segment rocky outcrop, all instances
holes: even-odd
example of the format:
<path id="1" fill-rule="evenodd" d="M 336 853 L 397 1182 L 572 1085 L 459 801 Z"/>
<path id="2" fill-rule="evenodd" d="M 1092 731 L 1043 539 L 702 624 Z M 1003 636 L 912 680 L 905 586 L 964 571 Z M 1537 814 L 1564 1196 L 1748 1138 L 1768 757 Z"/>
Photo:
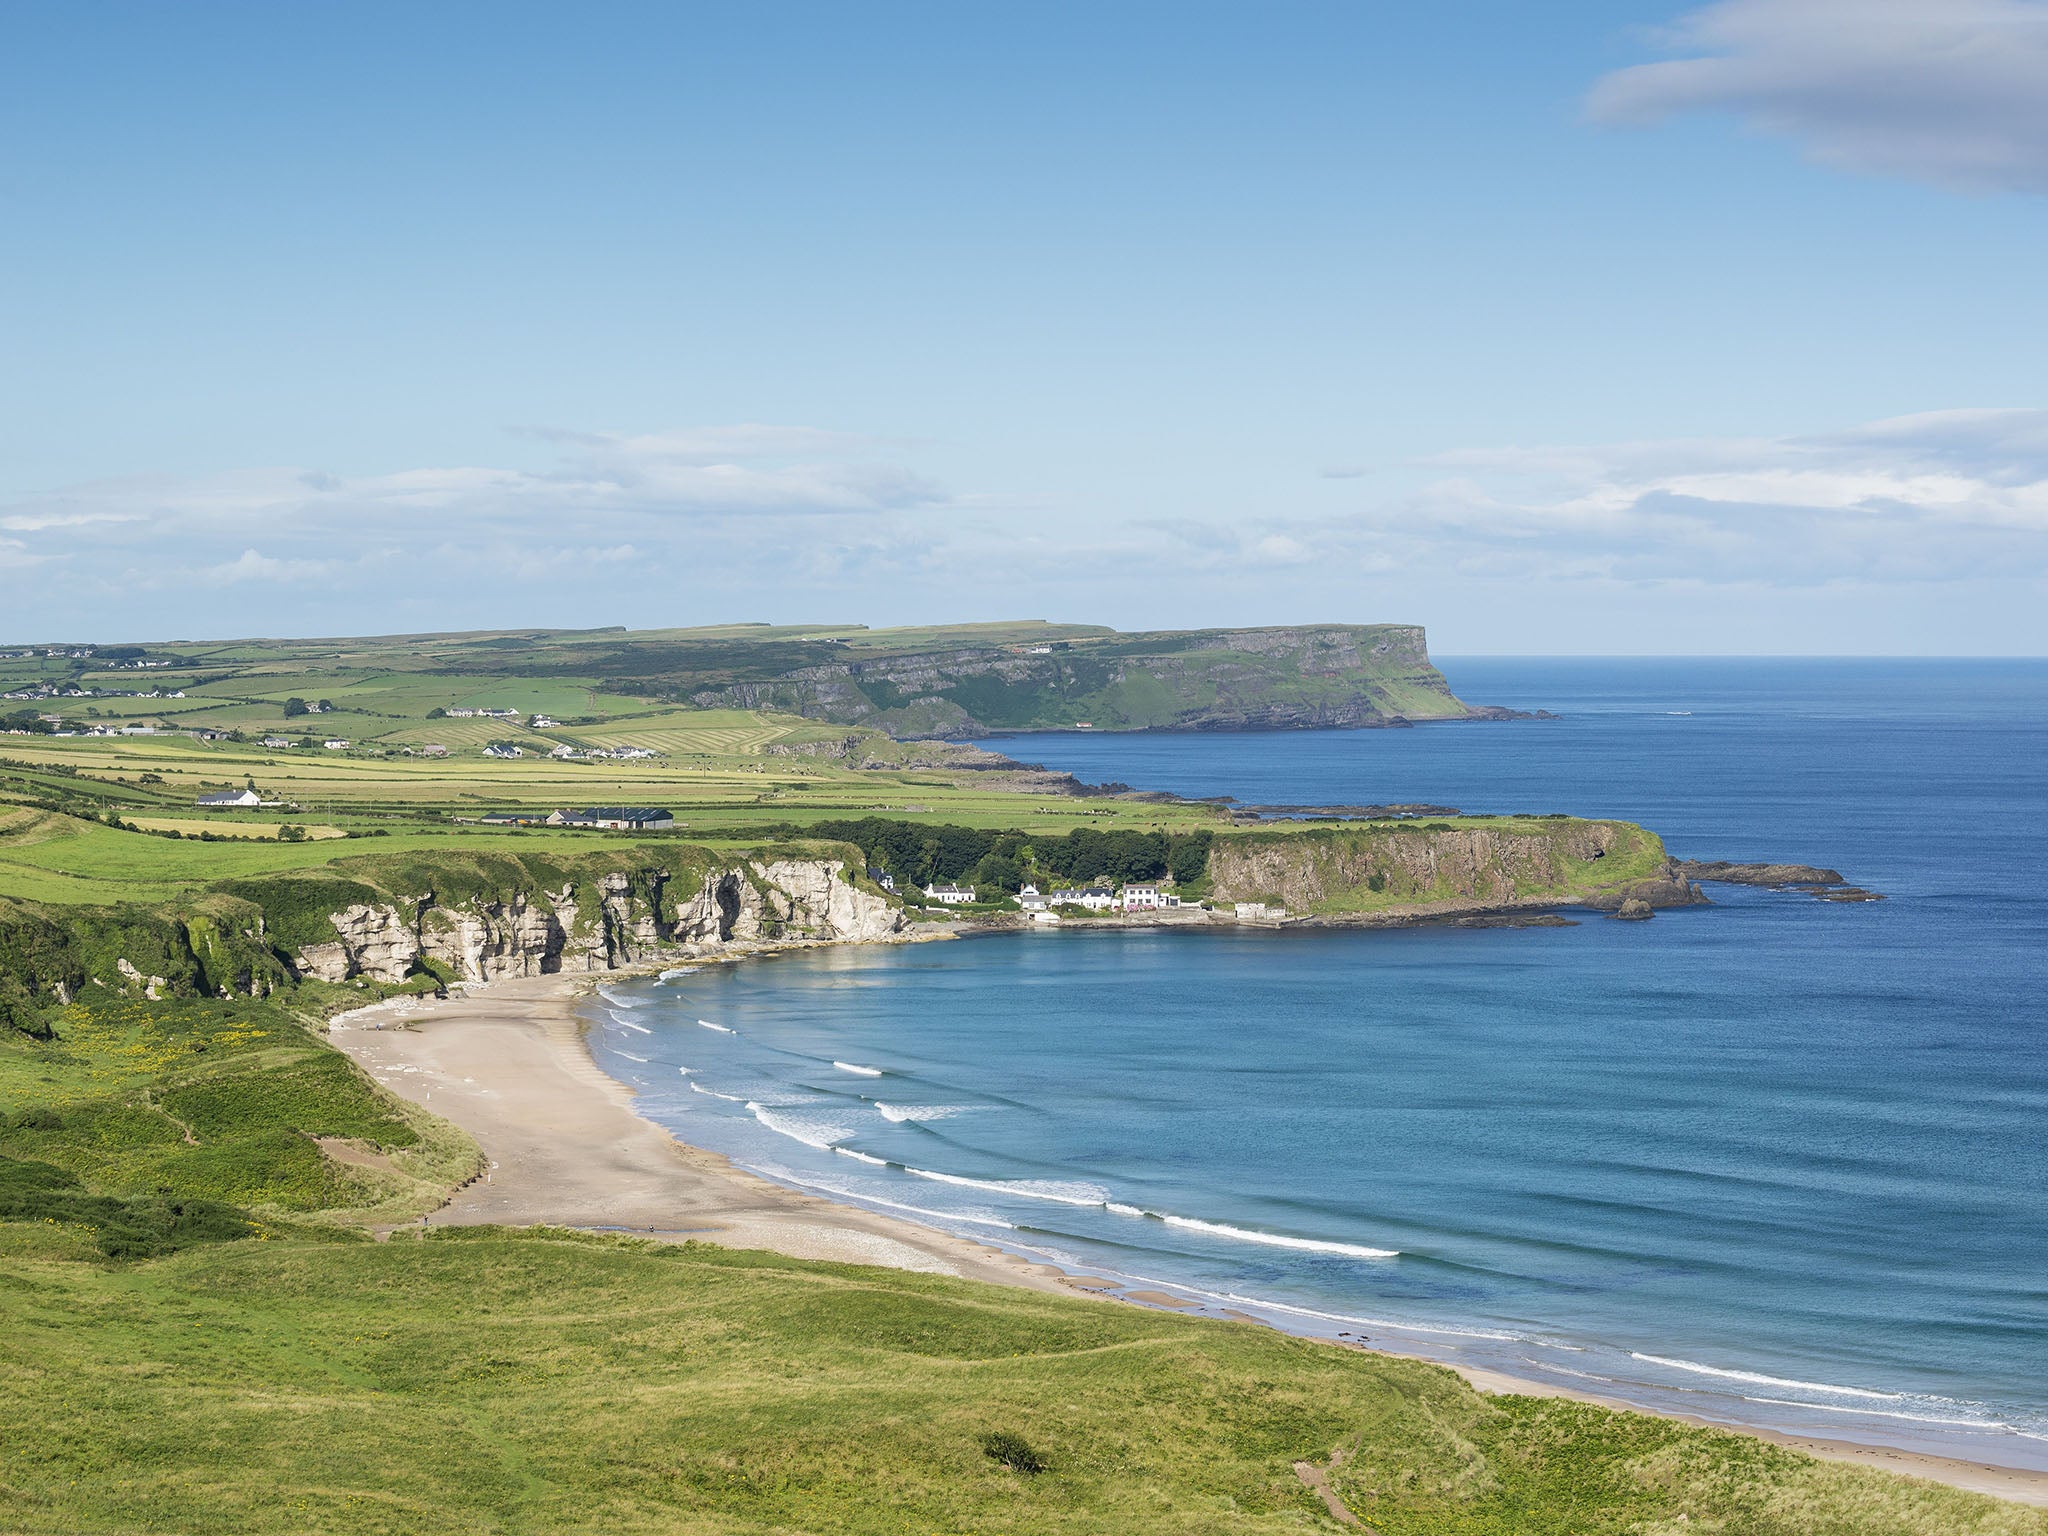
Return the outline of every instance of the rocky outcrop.
<path id="1" fill-rule="evenodd" d="M 1848 884 L 1838 871 L 1822 867 L 1781 863 L 1733 863 L 1725 861 L 1679 861 L 1675 867 L 1681 877 L 1696 881 L 1806 891 L 1822 900 L 1834 902 L 1862 902 L 1884 900 L 1882 894 Z"/>
<path id="2" fill-rule="evenodd" d="M 555 891 L 513 891 L 443 904 L 430 891 L 403 903 L 354 904 L 328 916 L 336 938 L 302 945 L 295 960 L 300 974 L 334 982 L 360 977 L 395 983 L 430 964 L 464 980 L 487 981 L 560 972 L 604 971 L 755 941 L 872 942 L 892 937 L 905 927 L 902 910 L 885 897 L 851 883 L 844 860 L 785 858 L 738 863 L 707 875 L 688 900 L 667 911 L 667 871 L 607 872 L 582 889 L 572 882 Z"/>
<path id="3" fill-rule="evenodd" d="M 1589 894 L 1582 899 L 1582 904 L 1593 909 L 1619 913 L 1632 904 L 1639 904 L 1645 913 L 1654 909 L 1707 904 L 1707 899 L 1697 883 L 1690 882 L 1679 873 L 1675 863 L 1668 863 L 1663 871 L 1648 878 L 1631 881 Z"/>
<path id="4" fill-rule="evenodd" d="M 1838 871 L 1807 865 L 1779 863 L 1733 863 L 1725 861 L 1679 861 L 1676 867 L 1685 878 L 1696 881 L 1771 887 L 1798 886 L 1838 886 L 1844 884 L 1844 878 Z"/>

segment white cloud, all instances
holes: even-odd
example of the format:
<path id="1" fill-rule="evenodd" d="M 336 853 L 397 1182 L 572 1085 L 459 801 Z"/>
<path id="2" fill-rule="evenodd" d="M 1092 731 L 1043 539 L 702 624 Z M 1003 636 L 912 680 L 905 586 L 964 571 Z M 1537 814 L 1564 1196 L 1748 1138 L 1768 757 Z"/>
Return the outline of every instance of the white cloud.
<path id="1" fill-rule="evenodd" d="M 1761 439 L 1712 439 L 1460 453 L 1434 461 L 1455 471 L 1405 500 L 1376 505 L 1327 523 L 1320 531 L 1285 530 L 1323 558 L 1367 552 L 1477 573 L 1806 586 L 1842 581 L 1916 582 L 2048 573 L 2048 410 L 1953 410 L 1891 419 L 1827 434 Z"/>
<path id="2" fill-rule="evenodd" d="M 237 558 L 185 573 L 185 577 L 205 585 L 231 585 L 244 582 L 285 582 L 314 580 L 329 576 L 336 568 L 336 562 L 323 560 L 273 558 L 249 547 Z"/>
<path id="3" fill-rule="evenodd" d="M 1587 103 L 1596 120 L 1641 125 L 1699 109 L 1733 112 L 1758 131 L 1793 138 L 1819 163 L 1847 170 L 1902 176 L 1960 189 L 2048 191 L 2048 5 L 2036 0 L 1723 0 L 1685 16 L 1659 38 L 1677 58 L 1617 70 L 1596 83 Z"/>

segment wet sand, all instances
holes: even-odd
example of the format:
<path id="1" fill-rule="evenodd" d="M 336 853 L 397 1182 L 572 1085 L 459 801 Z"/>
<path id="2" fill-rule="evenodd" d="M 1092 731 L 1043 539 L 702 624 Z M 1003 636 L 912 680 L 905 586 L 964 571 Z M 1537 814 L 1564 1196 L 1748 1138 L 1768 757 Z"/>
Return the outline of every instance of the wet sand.
<path id="1" fill-rule="evenodd" d="M 478 1142 L 488 1170 L 425 1220 L 432 1225 L 545 1225 L 624 1232 L 667 1241 L 701 1240 L 800 1258 L 875 1265 L 984 1281 L 1073 1296 L 1121 1289 L 1097 1277 L 1075 1274 L 923 1226 L 785 1188 L 733 1166 L 725 1157 L 688 1146 L 635 1112 L 630 1091 L 596 1067 L 573 1004 L 599 977 L 556 975 L 493 983 L 442 1000 L 401 998 L 337 1016 L 330 1037 L 380 1084 L 458 1126 Z M 1791 1437 L 1745 1428 L 1745 1432 L 1822 1457 L 1917 1476 L 2025 1503 L 2048 1506 L 2048 1474 L 1838 1441 Z M 1626 1403 L 1470 1368 L 1462 1372 L 1480 1391 L 1571 1397 L 1624 1409 Z M 1162 1292 L 1125 1292 L 1113 1299 L 1179 1310 L 1201 1304 Z"/>

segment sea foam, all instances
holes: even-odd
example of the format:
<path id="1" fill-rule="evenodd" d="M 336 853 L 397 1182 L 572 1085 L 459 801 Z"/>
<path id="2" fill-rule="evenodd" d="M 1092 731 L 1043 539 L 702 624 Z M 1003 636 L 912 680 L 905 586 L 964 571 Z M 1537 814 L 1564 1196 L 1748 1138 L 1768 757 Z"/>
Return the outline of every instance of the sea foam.
<path id="1" fill-rule="evenodd" d="M 922 1169 L 904 1164 L 902 1170 L 914 1176 L 937 1182 L 1077 1207 L 1100 1207 L 1106 1202 L 1107 1192 L 1090 1184 L 1037 1180 L 986 1180 Z"/>
<path id="2" fill-rule="evenodd" d="M 1684 1360 L 1631 1351 L 1631 1359 L 1691 1373 L 1756 1385 L 1883 1401 L 1901 1401 L 1906 1394 L 1773 1377 L 1755 1372 L 1715 1367 Z"/>
<path id="3" fill-rule="evenodd" d="M 721 1033 L 733 1034 L 737 1033 L 733 1029 L 700 1018 L 697 1022 L 701 1027 Z"/>
<path id="4" fill-rule="evenodd" d="M 835 1143 L 853 1135 L 851 1129 L 830 1124 L 807 1116 L 791 1115 L 756 1101 L 747 1101 L 746 1106 L 760 1124 L 771 1131 L 820 1150 L 832 1150 Z"/>
<path id="5" fill-rule="evenodd" d="M 1242 1242 L 1302 1251 L 1371 1259 L 1388 1259 L 1398 1257 L 1399 1251 L 1322 1239 L 1315 1239 L 1243 1229 L 1225 1224 L 1168 1214 L 1159 1217 L 1166 1225 Z"/>
<path id="6" fill-rule="evenodd" d="M 902 1106 L 876 1101 L 875 1108 L 886 1119 L 893 1123 L 916 1122 L 944 1119 L 966 1112 L 974 1106 Z"/>

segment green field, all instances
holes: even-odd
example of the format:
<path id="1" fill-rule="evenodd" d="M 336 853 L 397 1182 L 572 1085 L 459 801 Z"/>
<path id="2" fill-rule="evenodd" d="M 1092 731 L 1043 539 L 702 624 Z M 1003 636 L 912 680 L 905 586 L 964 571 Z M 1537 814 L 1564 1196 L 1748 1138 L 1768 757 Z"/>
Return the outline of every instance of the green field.
<path id="1" fill-rule="evenodd" d="M 417 740 L 424 721 L 439 740 L 470 722 L 426 720 L 434 709 L 509 708 L 562 721 L 561 741 L 590 726 L 631 727 L 665 704 L 763 709 L 915 738 L 972 736 L 994 728 L 1228 728 L 1375 723 L 1390 718 L 1453 719 L 1466 713 L 1429 660 L 1422 631 L 1412 626 L 1331 624 L 1251 631 L 1197 630 L 1120 634 L 1100 627 L 1019 622 L 874 631 L 857 626 L 731 626 L 693 630 L 520 631 L 308 641 L 178 642 L 121 646 L 99 654 L 0 658 L 0 693 L 43 684 L 66 692 L 50 702 L 81 721 L 148 721 L 186 728 L 313 731 L 357 742 L 403 744 Z M 287 716 L 293 698 L 318 712 Z"/>

